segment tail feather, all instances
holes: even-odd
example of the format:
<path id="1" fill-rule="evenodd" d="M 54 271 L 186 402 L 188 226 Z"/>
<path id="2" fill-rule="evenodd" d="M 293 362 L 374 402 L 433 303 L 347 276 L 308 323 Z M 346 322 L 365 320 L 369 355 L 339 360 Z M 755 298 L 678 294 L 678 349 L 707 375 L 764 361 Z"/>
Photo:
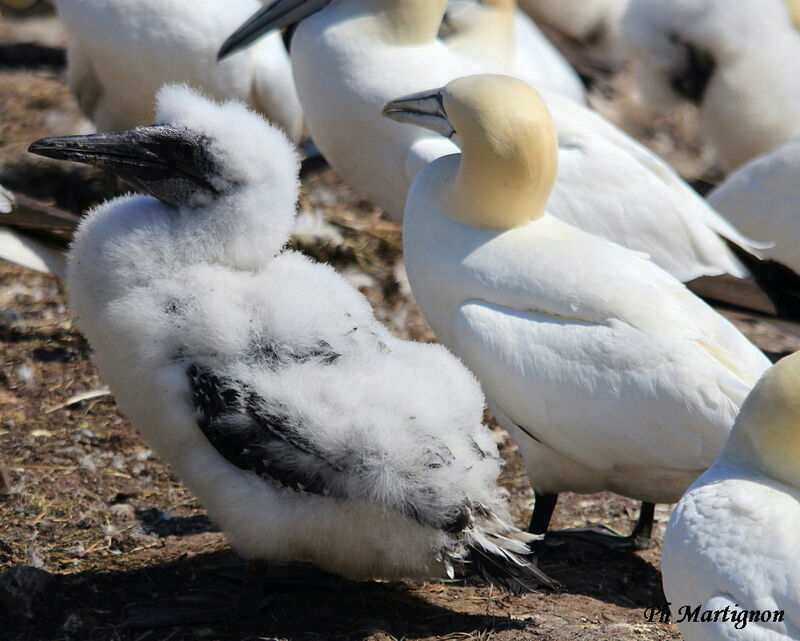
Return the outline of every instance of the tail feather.
<path id="1" fill-rule="evenodd" d="M 532 554 L 525 557 L 497 546 L 486 547 L 480 542 L 476 542 L 468 548 L 468 561 L 472 570 L 488 582 L 504 589 L 514 594 L 518 594 L 534 591 L 541 587 L 553 589 L 558 588 L 558 583 L 538 568 Z"/>

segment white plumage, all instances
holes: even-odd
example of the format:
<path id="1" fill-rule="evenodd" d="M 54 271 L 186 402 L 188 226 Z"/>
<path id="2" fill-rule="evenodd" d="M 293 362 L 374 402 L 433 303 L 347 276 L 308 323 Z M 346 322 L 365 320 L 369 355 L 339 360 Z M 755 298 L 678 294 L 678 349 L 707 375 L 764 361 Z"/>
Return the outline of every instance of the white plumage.
<path id="1" fill-rule="evenodd" d="M 628 49 L 637 66 L 637 76 L 645 105 L 656 112 L 666 113 L 679 102 L 688 100 L 699 107 L 702 131 L 726 171 L 732 170 L 753 157 L 767 152 L 800 134 L 800 78 L 786 62 L 800 57 L 800 34 L 793 28 L 784 0 L 670 0 L 632 0 L 624 19 L 624 34 Z"/>
<path id="2" fill-rule="evenodd" d="M 354 578 L 445 576 L 465 564 L 496 582 L 518 590 L 535 583 L 535 569 L 526 562 L 530 537 L 512 526 L 496 485 L 501 462 L 488 430 L 482 424 L 483 397 L 475 379 L 445 348 L 394 339 L 375 319 L 366 299 L 331 269 L 291 251 L 281 252 L 293 224 L 298 188 L 296 156 L 286 138 L 236 102 L 217 105 L 186 88 L 167 87 L 158 96 L 158 121 L 170 124 L 121 134 L 47 139 L 31 146 L 35 153 L 96 164 L 111 169 L 157 197 L 129 195 L 112 201 L 89 213 L 79 229 L 69 261 L 70 304 L 95 351 L 98 368 L 124 412 L 195 493 L 245 557 L 261 559 L 307 559 L 329 570 Z"/>
<path id="3" fill-rule="evenodd" d="M 29 238 L 2 224 L 2 215 L 12 213 L 15 201 L 13 194 L 0 185 L 0 259 L 15 263 L 30 269 L 63 277 L 66 271 L 66 264 L 62 253 L 32 238 Z"/>
<path id="4" fill-rule="evenodd" d="M 367 6 L 355 0 L 335 0 L 298 24 L 292 43 L 292 63 L 298 90 L 312 137 L 329 162 L 348 182 L 399 221 L 409 187 L 416 173 L 434 159 L 458 151 L 450 140 L 418 127 L 407 127 L 381 119 L 380 110 L 387 101 L 404 94 L 439 86 L 464 75 L 485 72 L 488 68 L 459 56 L 436 38 L 445 8 L 444 0 L 376 0 Z M 568 99 L 543 90 L 542 94 L 553 114 L 559 138 L 559 171 L 547 210 L 560 219 L 634 249 L 648 252 L 655 262 L 683 281 L 726 272 L 740 277 L 748 273 L 719 235 L 746 247 L 748 242 L 702 200 L 660 159 L 596 113 Z M 255 17 L 225 44 L 227 48 L 281 23 L 278 17 L 294 5 L 303 15 L 327 3 L 313 0 L 279 0 Z"/>
<path id="5" fill-rule="evenodd" d="M 451 32 L 445 40 L 448 46 L 462 55 L 483 64 L 490 63 L 507 72 L 522 78 L 531 84 L 560 94 L 582 104 L 586 102 L 585 89 L 578 75 L 563 56 L 526 14 L 516 7 L 516 0 L 448 0 L 446 22 Z"/>
<path id="6" fill-rule="evenodd" d="M 773 245 L 762 250 L 763 256 L 777 260 L 800 274 L 800 139 L 794 139 L 771 152 L 755 158 L 738 169 L 708 195 L 709 203 L 738 229 L 749 237 Z"/>
<path id="7" fill-rule="evenodd" d="M 413 293 L 441 342 L 454 351 L 480 379 L 496 417 L 518 442 L 534 489 L 539 493 L 612 491 L 647 502 L 673 502 L 715 458 L 748 391 L 770 361 L 720 315 L 688 291 L 681 283 L 641 255 L 573 227 L 544 212 L 557 160 L 552 122 L 545 106 L 528 85 L 503 76 L 477 76 L 453 81 L 433 99 L 404 98 L 387 105 L 390 116 L 440 127 L 444 120 L 459 133 L 463 153 L 439 159 L 420 172 L 409 194 L 403 230 L 405 263 Z"/>
<path id="8" fill-rule="evenodd" d="M 746 400 L 726 445 L 712 467 L 692 485 L 673 512 L 665 534 L 662 556 L 662 570 L 665 593 L 677 618 L 681 606 L 699 607 L 700 621 L 678 623 L 684 641 L 787 641 L 800 638 L 800 558 L 797 553 L 800 524 L 800 476 L 797 465 L 800 443 L 800 354 L 782 360 L 767 372 Z M 716 621 L 702 618 L 705 611 L 720 611 Z M 784 616 L 778 621 L 777 613 L 782 611 Z"/>
<path id="9" fill-rule="evenodd" d="M 99 131 L 113 131 L 153 124 L 154 96 L 162 84 L 181 82 L 200 88 L 217 99 L 231 98 L 241 100 L 282 128 L 294 140 L 299 140 L 302 124 L 302 114 L 294 86 L 288 55 L 279 34 L 266 38 L 252 51 L 217 65 L 216 51 L 227 33 L 261 5 L 257 0 L 56 0 L 57 9 L 68 33 L 68 82 L 83 111 L 97 126 Z"/>

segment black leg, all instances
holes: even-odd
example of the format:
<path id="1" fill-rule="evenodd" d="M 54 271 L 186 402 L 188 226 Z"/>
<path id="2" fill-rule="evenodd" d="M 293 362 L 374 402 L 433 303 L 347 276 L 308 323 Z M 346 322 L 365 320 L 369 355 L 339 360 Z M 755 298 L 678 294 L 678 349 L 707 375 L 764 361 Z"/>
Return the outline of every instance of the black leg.
<path id="1" fill-rule="evenodd" d="M 558 500 L 558 494 L 544 493 L 534 492 L 535 498 L 534 508 L 528 530 L 532 534 L 545 534 L 548 529 L 550 521 Z"/>
<path id="2" fill-rule="evenodd" d="M 647 549 L 650 545 L 654 516 L 655 504 L 643 502 L 641 506 L 640 513 L 637 523 L 631 534 L 627 536 L 620 535 L 604 525 L 581 528 L 575 528 L 547 533 L 547 540 L 556 540 L 568 538 L 573 538 L 616 550 L 640 550 Z"/>
<path id="3" fill-rule="evenodd" d="M 259 615 L 262 609 L 264 601 L 264 587 L 269 571 L 269 565 L 266 561 L 260 560 L 248 560 L 245 572 L 244 581 L 242 588 L 242 598 L 239 608 L 240 615 L 245 618 L 255 617 Z"/>

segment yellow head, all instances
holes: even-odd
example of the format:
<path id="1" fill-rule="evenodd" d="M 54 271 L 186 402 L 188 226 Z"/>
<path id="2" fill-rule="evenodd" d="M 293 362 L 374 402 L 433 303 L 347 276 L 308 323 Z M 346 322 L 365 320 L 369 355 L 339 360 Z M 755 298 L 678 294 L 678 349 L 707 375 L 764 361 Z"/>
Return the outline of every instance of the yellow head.
<path id="1" fill-rule="evenodd" d="M 767 371 L 748 396 L 741 410 L 726 448 L 727 456 L 754 466 L 766 475 L 794 487 L 800 488 L 800 352 L 781 360 Z"/>
<path id="2" fill-rule="evenodd" d="M 461 222 L 474 226 L 495 229 L 506 229 L 524 224 L 542 215 L 556 176 L 558 156 L 557 138 L 551 115 L 538 93 L 524 81 L 501 75 L 477 75 L 457 79 L 438 91 L 418 94 L 390 102 L 383 112 L 394 120 L 420 125 L 446 135 L 455 136 L 462 151 L 459 169 L 452 196 L 457 202 L 453 212 Z"/>

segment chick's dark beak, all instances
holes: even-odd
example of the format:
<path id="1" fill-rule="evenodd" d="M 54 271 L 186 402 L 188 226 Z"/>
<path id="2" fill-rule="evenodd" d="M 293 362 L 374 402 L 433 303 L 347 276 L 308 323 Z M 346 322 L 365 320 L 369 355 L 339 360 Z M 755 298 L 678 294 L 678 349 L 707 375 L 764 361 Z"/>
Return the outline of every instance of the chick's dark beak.
<path id="1" fill-rule="evenodd" d="M 167 125 L 158 125 L 151 127 L 142 127 L 123 132 L 44 138 L 36 141 L 29 146 L 29 152 L 54 159 L 84 163 L 112 172 L 138 186 L 176 178 L 192 181 L 204 189 L 213 189 L 207 182 L 197 145 L 185 130 Z"/>

